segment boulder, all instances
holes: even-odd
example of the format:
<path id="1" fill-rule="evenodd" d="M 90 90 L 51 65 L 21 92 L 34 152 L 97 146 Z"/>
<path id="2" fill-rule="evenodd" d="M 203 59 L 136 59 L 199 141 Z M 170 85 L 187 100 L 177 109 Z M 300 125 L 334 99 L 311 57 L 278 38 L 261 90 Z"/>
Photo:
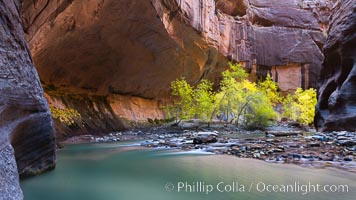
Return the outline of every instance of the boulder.
<path id="1" fill-rule="evenodd" d="M 214 132 L 199 132 L 193 135 L 196 136 L 193 139 L 193 144 L 200 144 L 213 143 L 217 142 L 217 136 L 219 135 Z"/>

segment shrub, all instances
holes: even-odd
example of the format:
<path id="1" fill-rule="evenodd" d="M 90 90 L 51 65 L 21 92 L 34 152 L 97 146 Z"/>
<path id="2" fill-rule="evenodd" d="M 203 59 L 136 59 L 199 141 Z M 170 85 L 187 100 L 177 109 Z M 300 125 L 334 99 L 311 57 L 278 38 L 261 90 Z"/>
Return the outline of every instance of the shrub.
<path id="1" fill-rule="evenodd" d="M 81 119 L 81 115 L 74 109 L 68 108 L 64 108 L 50 107 L 50 109 L 53 119 L 57 119 L 62 123 L 69 126 L 74 124 L 76 120 L 77 120 Z"/>
<path id="2" fill-rule="evenodd" d="M 258 83 L 258 87 L 260 91 L 264 93 L 272 104 L 275 106 L 279 103 L 281 103 L 282 99 L 279 92 L 278 91 L 278 84 L 274 82 L 269 74 L 268 74 L 265 80 L 261 82 Z"/>
<path id="3" fill-rule="evenodd" d="M 312 124 L 314 116 L 314 109 L 316 102 L 316 94 L 315 89 L 303 90 L 298 88 L 294 95 L 289 95 L 283 99 L 278 92 L 278 86 L 269 75 L 262 81 L 257 84 L 247 80 L 248 74 L 240 64 L 235 64 L 229 63 L 229 69 L 223 72 L 219 91 L 215 93 L 212 88 L 213 84 L 207 80 L 203 80 L 195 87 L 191 86 L 184 78 L 178 79 L 171 83 L 172 95 L 178 98 L 173 105 L 165 107 L 166 112 L 168 113 L 169 117 L 173 117 L 177 120 L 184 120 L 194 118 L 198 118 L 204 121 L 210 122 L 215 115 L 229 123 L 235 122 L 236 126 L 244 126 L 247 128 L 262 129 L 268 125 L 270 121 L 276 119 L 277 113 L 274 108 L 283 103 L 283 115 L 288 118 L 304 124 Z"/>
<path id="4" fill-rule="evenodd" d="M 309 125 L 313 123 L 315 110 L 315 106 L 317 102 L 316 94 L 316 90 L 312 88 L 310 89 L 304 90 L 300 88 L 297 88 L 296 93 L 295 91 L 294 95 L 289 95 L 284 99 L 283 104 L 284 116 L 295 121 L 297 121 L 302 124 Z"/>
<path id="5" fill-rule="evenodd" d="M 230 64 L 230 69 L 222 73 L 223 79 L 221 83 L 221 89 L 216 98 L 218 103 L 219 112 L 224 115 L 228 114 L 226 121 L 229 121 L 229 116 L 232 116 L 231 122 L 235 121 L 236 126 L 242 125 L 249 128 L 257 128 L 262 129 L 268 125 L 269 120 L 274 118 L 275 115 L 272 104 L 270 100 L 262 90 L 254 83 L 247 80 L 247 74 L 244 70 L 241 65 L 237 64 Z"/>
<path id="6" fill-rule="evenodd" d="M 215 102 L 215 93 L 213 93 L 212 88 L 213 84 L 210 81 L 206 80 L 202 80 L 193 91 L 193 101 L 192 105 L 193 113 L 195 117 L 202 120 L 203 121 L 209 122 L 212 117 L 212 113 L 214 112 Z"/>
<path id="7" fill-rule="evenodd" d="M 195 87 L 194 87 L 187 83 L 185 79 L 181 78 L 176 80 L 171 83 L 172 95 L 177 97 L 179 99 L 175 101 L 173 106 L 169 106 L 165 108 L 171 118 L 173 115 L 176 119 L 183 120 L 190 119 L 195 117 L 200 119 L 204 121 L 210 121 L 212 113 L 213 113 L 215 104 L 215 94 L 213 93 L 212 86 L 213 84 L 209 81 L 204 79 Z"/>
<path id="8" fill-rule="evenodd" d="M 175 101 L 173 106 L 167 107 L 167 109 L 171 114 L 169 115 L 173 115 L 176 119 L 184 120 L 185 119 L 189 119 L 193 117 L 192 110 L 193 91 L 193 87 L 189 84 L 188 84 L 184 78 L 182 78 L 176 80 L 171 83 L 172 95 L 177 97 L 178 99 L 179 100 Z"/>
<path id="9" fill-rule="evenodd" d="M 244 116 L 245 120 L 244 124 L 246 128 L 251 129 L 263 129 L 270 124 L 270 120 L 275 119 L 276 114 L 270 101 L 266 95 L 262 92 L 260 92 L 260 91 L 255 93 L 253 98 L 249 104 L 247 109 L 248 111 Z"/>

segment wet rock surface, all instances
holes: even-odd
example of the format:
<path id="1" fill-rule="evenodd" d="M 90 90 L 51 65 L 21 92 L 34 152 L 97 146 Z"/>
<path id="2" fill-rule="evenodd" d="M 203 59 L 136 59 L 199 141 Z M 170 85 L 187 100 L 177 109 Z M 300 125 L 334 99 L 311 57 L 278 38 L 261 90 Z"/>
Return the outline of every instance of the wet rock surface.
<path id="1" fill-rule="evenodd" d="M 269 162 L 280 163 L 288 163 L 314 167 L 335 167 L 349 171 L 356 172 L 356 133 L 343 131 L 326 133 L 316 132 L 307 132 L 295 127 L 287 126 L 277 126 L 269 127 L 267 131 L 249 131 L 237 129 L 232 126 L 227 127 L 201 128 L 190 129 L 190 128 L 181 129 L 167 128 L 152 128 L 133 130 L 115 133 L 109 135 L 95 136 L 85 136 L 82 138 L 76 138 L 76 140 L 68 140 L 64 143 L 93 142 L 113 142 L 114 140 L 144 140 L 139 144 L 144 147 L 183 151 L 197 151 L 220 155 L 223 154 L 234 156 L 241 158 L 248 158 L 257 159 Z M 266 132 L 282 133 L 284 134 L 269 136 Z M 292 133 L 299 133 L 286 136 L 285 132 Z M 205 141 L 200 139 L 205 137 Z M 200 141 L 196 142 L 198 138 Z"/>
<path id="2" fill-rule="evenodd" d="M 319 93 L 316 117 L 316 126 L 325 131 L 342 130 L 356 131 L 356 78 L 356 33 L 356 0 L 345 0 L 343 1 L 338 1 L 337 5 L 334 8 L 330 23 L 330 28 L 328 32 L 328 37 L 324 47 L 325 59 L 321 71 L 319 83 Z"/>
<path id="3" fill-rule="evenodd" d="M 356 134 L 353 132 L 343 132 L 317 133 L 310 136 L 285 136 L 273 138 L 264 137 L 263 134 L 258 137 L 249 137 L 245 135 L 246 138 L 231 138 L 228 133 L 221 132 L 215 143 L 194 143 L 194 136 L 196 133 L 188 131 L 180 135 L 159 135 L 160 139 L 143 142 L 141 146 L 152 147 L 156 147 L 177 148 L 186 151 L 198 149 L 216 154 L 224 154 L 236 156 L 242 158 L 252 158 L 262 160 L 269 162 L 298 164 L 307 166 L 322 167 L 331 166 L 340 168 L 351 171 L 356 172 Z"/>
<path id="4" fill-rule="evenodd" d="M 64 141 L 66 142 L 63 143 L 70 144 L 82 143 L 99 142 L 116 142 L 121 140 L 122 133 L 120 132 L 116 132 L 114 133 L 106 134 L 102 136 L 86 135 L 75 136 L 70 138 Z M 59 145 L 60 148 L 63 146 Z"/>

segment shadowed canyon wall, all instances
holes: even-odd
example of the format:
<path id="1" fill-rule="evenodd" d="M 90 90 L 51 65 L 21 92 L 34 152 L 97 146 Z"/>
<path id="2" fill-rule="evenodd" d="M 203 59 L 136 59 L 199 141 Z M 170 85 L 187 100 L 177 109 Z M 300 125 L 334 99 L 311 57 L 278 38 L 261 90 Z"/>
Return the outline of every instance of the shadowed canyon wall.
<path id="1" fill-rule="evenodd" d="M 125 127 L 125 119 L 139 121 L 148 118 L 163 118 L 163 113 L 160 109 L 169 98 L 169 82 L 183 75 L 190 83 L 197 83 L 203 78 L 207 78 L 217 83 L 220 78 L 220 72 L 226 69 L 226 64 L 229 60 L 242 62 L 251 74 L 252 79 L 263 79 L 268 73 L 272 75 L 284 93 L 293 91 L 298 87 L 317 87 L 317 79 L 323 57 L 321 50 L 323 45 L 332 1 L 324 0 L 307 1 L 301 0 L 172 0 L 147 0 L 143 1 L 121 0 L 60 0 L 56 1 L 42 0 L 23 0 L 23 25 L 32 54 L 51 106 L 73 107 L 78 110 L 83 117 L 84 125 L 75 125 L 69 128 L 60 124 L 55 127 L 60 132 L 86 132 L 109 131 Z M 86 100 L 81 104 L 74 96 Z M 94 118 L 99 120 L 95 122 L 88 120 Z"/>
<path id="2" fill-rule="evenodd" d="M 20 1 L 4 0 L 0 2 L 0 95 L 0 199 L 22 199 L 22 195 L 19 185 L 19 175 L 24 176 L 33 175 L 52 168 L 55 166 L 55 139 L 52 119 L 45 99 L 38 75 L 32 61 L 29 49 L 26 42 L 21 24 L 20 7 Z"/>
<path id="3" fill-rule="evenodd" d="M 143 121 L 149 118 L 163 118 L 164 114 L 161 109 L 169 99 L 169 83 L 182 75 L 191 83 L 197 83 L 204 77 L 217 83 L 228 61 L 242 62 L 254 80 L 262 79 L 269 73 L 279 84 L 282 92 L 290 92 L 299 87 L 316 87 L 320 68 L 324 57 L 321 50 L 325 41 L 330 10 L 334 1 L 322 0 L 144 0 L 140 1 L 130 0 L 2 0 L 0 4 L 0 144 L 0 199 L 21 199 L 22 195 L 19 186 L 17 169 L 21 176 L 33 175 L 52 168 L 55 164 L 55 144 L 53 124 L 45 97 L 51 107 L 73 108 L 81 114 L 82 119 L 69 127 L 58 122 L 54 125 L 60 134 L 109 132 L 130 126 L 130 121 Z M 324 51 L 326 55 L 319 82 L 319 101 L 316 123 L 325 130 L 356 130 L 352 123 L 355 119 L 355 42 L 355 0 L 345 0 L 336 5 Z M 41 82 L 34 67 L 33 61 L 39 73 Z"/>
<path id="4" fill-rule="evenodd" d="M 356 54 L 356 0 L 344 0 L 338 2 L 334 8 L 330 23 L 330 28 L 328 32 L 328 37 L 324 47 L 325 59 L 321 71 L 319 83 L 319 98 L 315 120 L 317 126 L 325 131 L 340 130 L 345 130 L 356 131 Z"/>

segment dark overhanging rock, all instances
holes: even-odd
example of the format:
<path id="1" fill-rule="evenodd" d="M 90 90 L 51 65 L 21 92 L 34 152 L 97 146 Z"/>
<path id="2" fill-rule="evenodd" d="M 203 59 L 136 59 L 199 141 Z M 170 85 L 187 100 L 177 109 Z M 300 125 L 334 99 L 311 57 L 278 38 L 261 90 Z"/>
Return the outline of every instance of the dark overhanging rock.
<path id="1" fill-rule="evenodd" d="M 36 1 L 24 0 L 22 13 L 26 35 L 37 68 L 44 84 L 68 89 L 73 92 L 79 92 L 105 96 L 114 92 L 154 99 L 166 98 L 169 93 L 169 83 L 179 76 L 184 76 L 191 83 L 196 83 L 204 77 L 217 82 L 228 60 L 243 62 L 252 71 L 262 66 L 282 68 L 295 63 L 300 75 L 303 67 L 309 69 L 303 75 L 307 76 L 305 83 L 296 84 L 308 88 L 317 86 L 317 77 L 323 57 L 321 50 L 324 40 L 324 19 L 331 4 L 329 0 L 322 0 L 322 4 L 304 5 L 302 0 L 291 1 L 243 0 L 200 0 L 195 1 L 157 0 L 143 1 L 139 3 L 130 0 L 116 1 L 92 1 L 84 2 L 76 0 L 70 1 Z M 124 6 L 131 9 L 122 9 Z"/>
<path id="2" fill-rule="evenodd" d="M 330 24 L 330 28 L 328 32 L 328 37 L 324 47 L 325 59 L 321 70 L 319 82 L 319 98 L 317 106 L 315 119 L 316 127 L 324 131 L 337 131 L 341 130 L 356 131 L 356 47 L 356 4 L 355 0 L 344 0 L 338 2 L 334 8 Z"/>
<path id="3" fill-rule="evenodd" d="M 69 135 L 99 131 L 106 132 L 125 127 L 120 118 L 136 121 L 136 117 L 130 115 L 138 110 L 123 101 L 131 102 L 130 97 L 136 97 L 153 101 L 140 101 L 140 107 L 149 107 L 146 103 L 155 104 L 155 118 L 163 118 L 164 114 L 158 109 L 169 97 L 169 83 L 182 75 L 190 83 L 197 84 L 203 77 L 219 83 L 221 72 L 226 69 L 227 61 L 242 62 L 251 74 L 252 80 L 264 79 L 268 73 L 273 75 L 274 79 L 279 82 L 282 93 L 292 92 L 298 87 L 308 88 L 317 86 L 317 78 L 323 58 L 321 50 L 325 37 L 325 23 L 331 4 L 329 0 L 324 0 L 304 5 L 303 0 L 278 1 L 262 0 L 179 0 L 157 0 L 141 1 L 123 0 L 119 1 L 111 0 L 92 0 L 86 1 L 74 0 L 40 1 L 23 0 L 23 25 L 33 58 L 45 88 L 54 86 L 58 91 L 47 92 L 46 99 L 53 99 L 66 107 L 71 107 L 79 111 L 85 121 L 89 121 L 94 116 L 105 116 L 88 126 L 78 128 L 59 125 L 55 119 L 56 129 L 60 133 L 65 132 Z M 78 95 L 90 100 L 89 104 L 108 108 L 114 111 L 114 115 L 85 107 L 73 107 L 78 104 L 68 97 Z M 140 119 L 153 118 L 147 110 Z M 107 99 L 104 101 L 96 101 L 96 95 Z"/>
<path id="4" fill-rule="evenodd" d="M 21 29 L 19 13 L 19 1 L 4 0 L 0 4 L 0 19 L 3 25 L 0 34 L 1 43 L 0 50 L 1 71 L 0 78 L 0 90 L 1 94 L 0 101 L 0 140 L 0 147 L 7 148 L 10 143 L 14 146 L 17 163 L 21 176 L 32 175 L 54 167 L 54 140 L 53 127 L 47 105 L 43 97 L 43 92 L 37 74 L 35 70 Z M 224 49 L 224 45 L 219 43 L 221 38 L 215 41 L 214 35 L 210 38 L 202 38 L 198 35 L 207 23 L 194 23 L 190 21 L 192 27 L 187 28 L 187 24 L 178 24 L 178 20 L 170 19 L 179 27 L 185 27 L 190 30 L 186 32 L 191 36 L 192 40 L 196 39 L 198 46 L 188 46 L 192 42 L 186 38 L 180 38 L 171 39 L 162 24 L 155 24 L 159 29 L 157 41 L 161 41 L 161 35 L 168 45 L 158 46 L 152 45 L 147 38 L 152 38 L 151 33 L 143 35 L 144 39 L 140 39 L 141 45 L 148 45 L 143 50 L 152 48 L 155 54 L 167 53 L 167 59 L 175 55 L 186 57 L 189 69 L 185 74 L 191 76 L 191 80 L 200 79 L 206 72 L 213 71 L 218 64 L 218 59 L 225 61 L 224 56 L 236 59 L 237 55 L 243 61 L 250 61 L 256 59 L 258 64 L 265 65 L 278 65 L 281 55 L 277 52 L 279 58 L 270 63 L 265 59 L 269 56 L 257 57 L 250 55 L 263 48 L 254 47 L 251 51 L 244 46 L 240 49 L 236 47 L 229 48 L 226 52 L 222 51 L 217 53 L 216 49 Z M 340 59 L 345 61 L 336 65 L 346 66 L 341 72 L 339 78 L 335 81 L 326 80 L 325 95 L 330 97 L 330 110 L 336 114 L 346 116 L 354 110 L 354 103 L 352 97 L 354 97 L 354 78 L 352 69 L 354 65 L 354 39 L 347 38 L 343 41 L 353 41 L 351 47 L 341 42 L 345 47 L 341 48 L 343 54 Z M 134 88 L 130 84 L 117 81 L 116 91 L 128 93 L 140 90 L 139 95 L 152 98 L 160 95 L 164 85 L 160 82 L 155 83 L 156 89 L 148 88 L 144 85 L 137 84 Z M 263 29 L 259 27 L 249 29 L 243 24 L 231 32 L 231 43 L 238 41 L 242 44 L 248 43 L 255 38 L 252 30 Z M 61 13 L 73 1 L 56 1 L 57 6 L 40 5 L 42 1 L 34 1 L 40 13 L 48 8 L 52 12 L 48 15 L 44 15 L 45 19 L 54 20 L 57 14 Z M 312 28 L 308 36 L 299 38 L 308 38 L 316 44 L 312 49 L 316 52 L 318 64 L 320 54 L 316 50 L 321 47 L 322 39 L 317 39 L 322 37 L 321 30 L 314 32 L 316 28 Z M 66 16 L 61 27 L 67 35 L 76 30 L 78 23 L 73 16 Z M 262 8 L 257 8 L 254 13 L 268 22 L 267 26 L 276 24 L 282 26 L 284 22 L 275 21 L 272 16 L 261 13 Z M 43 21 L 39 20 L 35 23 L 25 27 L 25 31 L 30 34 L 37 31 Z M 325 120 L 325 127 L 337 127 L 332 124 L 345 125 L 344 119 L 355 119 L 351 117 L 343 118 L 344 122 L 338 122 Z M 221 9 L 225 13 L 232 15 L 245 16 L 242 8 L 232 11 Z M 96 19 L 100 18 L 103 4 L 99 2 L 97 8 L 93 14 Z M 299 57 L 288 57 L 288 61 L 281 61 L 282 65 L 295 60 L 299 62 L 313 62 L 308 60 L 298 61 Z M 42 67 L 63 67 L 54 61 L 44 63 Z M 213 23 L 227 22 L 230 20 L 230 16 L 223 16 Z M 99 92 L 106 94 L 111 87 L 103 81 L 107 87 L 100 91 L 101 88 L 96 88 Z M 149 15 L 154 17 L 162 7 L 156 7 L 156 14 L 150 6 Z M 250 1 L 258 6 L 265 5 L 267 1 Z M 155 20 L 151 18 L 153 22 L 159 22 L 166 16 L 162 15 Z M 250 23 L 239 18 L 233 23 Z M 283 33 L 289 34 L 288 27 L 282 27 Z M 332 92 L 341 85 L 340 94 Z M 155 56 L 146 58 L 154 64 Z M 138 31 L 135 35 L 125 36 L 129 39 L 136 38 Z M 93 87 L 87 87 L 83 82 L 82 89 L 93 89 Z M 79 80 L 74 79 L 68 81 L 69 85 Z M 136 77 L 131 83 L 135 83 L 142 77 Z M 33 17 L 40 20 L 41 16 L 37 13 Z M 193 55 L 201 59 L 197 64 Z M 199 20 L 203 21 L 204 16 L 200 13 Z M 204 34 L 209 35 L 208 29 L 206 26 Z M 172 61 L 171 66 L 181 63 Z M 180 39 L 184 42 L 183 47 L 179 43 Z M 100 63 L 104 61 L 99 59 L 94 61 Z M 10 160 L 13 153 L 9 150 Z M 346 27 L 346 30 L 354 30 L 354 25 L 352 29 Z M 177 33 L 181 30 L 170 30 Z M 58 70 L 55 75 L 64 71 Z M 175 16 L 183 15 L 185 13 L 179 13 Z M 250 34 L 246 39 L 243 35 Z M 351 31 L 345 31 L 346 36 Z M 101 51 L 97 49 L 99 53 L 107 53 Z M 176 74 L 174 74 L 169 78 L 174 78 Z M 117 88 L 123 84 L 124 88 Z M 326 77 L 330 74 L 325 71 Z M 48 63 L 57 65 L 44 65 Z M 43 58 L 49 57 L 44 54 Z M 334 52 L 329 52 L 331 56 Z M 58 81 L 59 86 L 62 81 Z M 324 105 L 322 100 L 320 105 Z M 313 21 L 312 26 L 316 25 Z M 350 0 L 345 2 L 354 2 Z M 313 38 L 312 34 L 317 36 Z M 111 73 L 110 69 L 107 73 Z"/>
<path id="5" fill-rule="evenodd" d="M 2 159 L 10 161 L 7 163 L 0 162 L 0 185 L 7 179 L 9 170 L 13 173 L 18 170 L 20 177 L 35 175 L 55 167 L 55 136 L 51 116 L 45 99 L 43 95 L 43 90 L 37 73 L 31 58 L 31 55 L 25 39 L 21 23 L 20 8 L 20 1 L 8 0 L 4 0 L 0 2 L 0 95 L 0 147 Z M 18 187 L 16 190 L 7 190 L 0 193 L 0 199 L 10 199 L 8 197 L 15 199 L 20 199 L 22 195 Z M 17 173 L 12 176 L 13 185 L 9 187 L 17 187 L 18 183 L 18 176 Z M 13 165 L 16 158 L 17 167 Z M 9 166 L 1 166 L 4 164 Z M 4 171 L 2 169 L 9 169 Z"/>

